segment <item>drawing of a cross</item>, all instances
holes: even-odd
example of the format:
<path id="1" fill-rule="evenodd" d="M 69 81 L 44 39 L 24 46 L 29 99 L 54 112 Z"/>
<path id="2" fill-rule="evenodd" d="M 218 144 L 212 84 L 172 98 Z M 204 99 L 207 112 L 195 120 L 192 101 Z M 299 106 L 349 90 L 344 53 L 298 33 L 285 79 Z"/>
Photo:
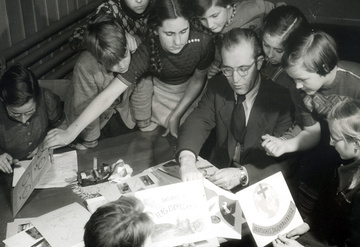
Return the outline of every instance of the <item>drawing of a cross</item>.
<path id="1" fill-rule="evenodd" d="M 257 193 L 258 195 L 263 194 L 263 195 L 266 200 L 266 196 L 265 191 L 268 190 L 268 187 L 264 187 L 263 189 L 261 182 L 259 185 L 260 189 Z"/>

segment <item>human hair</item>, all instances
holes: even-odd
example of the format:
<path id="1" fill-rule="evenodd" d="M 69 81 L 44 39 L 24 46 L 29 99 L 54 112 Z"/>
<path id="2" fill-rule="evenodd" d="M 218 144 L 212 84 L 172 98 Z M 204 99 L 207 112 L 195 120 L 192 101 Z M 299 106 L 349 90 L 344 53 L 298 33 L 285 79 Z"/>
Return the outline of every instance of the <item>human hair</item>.
<path id="1" fill-rule="evenodd" d="M 281 44 L 284 48 L 286 46 L 288 38 L 297 34 L 297 33 L 301 34 L 310 28 L 307 20 L 303 13 L 296 7 L 287 5 L 285 6 L 280 6 L 271 10 L 265 18 L 263 28 L 263 33 L 267 33 L 271 35 L 277 35 L 281 37 Z"/>
<path id="2" fill-rule="evenodd" d="M 252 46 L 254 53 L 254 58 L 256 58 L 261 55 L 262 55 L 262 48 L 261 43 L 256 33 L 256 32 L 251 29 L 243 28 L 233 28 L 228 32 L 224 34 L 221 40 L 220 44 L 220 48 L 223 49 L 228 49 L 238 45 L 243 42 L 247 42 L 252 45 Z"/>
<path id="3" fill-rule="evenodd" d="M 85 227 L 84 239 L 85 247 L 97 247 L 101 246 L 112 247 L 139 247 L 143 246 L 147 239 L 151 234 L 153 226 L 153 222 L 147 213 L 143 212 L 144 206 L 140 200 L 132 196 L 123 196 L 114 202 L 110 202 L 98 208 L 91 216 Z"/>
<path id="4" fill-rule="evenodd" d="M 5 72 L 0 81 L 0 95 L 2 102 L 6 105 L 17 107 L 22 106 L 27 103 L 32 99 L 38 102 L 40 97 L 40 89 L 39 84 L 35 76 L 31 71 L 20 64 L 14 64 Z"/>
<path id="5" fill-rule="evenodd" d="M 192 0 L 192 8 L 195 16 L 199 17 L 203 17 L 201 16 L 205 15 L 206 11 L 213 6 L 217 6 L 225 8 L 228 5 L 230 5 L 235 1 L 231 0 Z"/>
<path id="6" fill-rule="evenodd" d="M 328 113 L 327 121 L 331 124 L 331 131 L 332 133 L 342 137 L 346 142 L 354 142 L 360 152 L 360 100 L 347 100 L 339 103 Z M 360 184 L 360 169 L 354 174 L 351 186 L 352 188 L 359 184 Z"/>
<path id="7" fill-rule="evenodd" d="M 96 60 L 103 64 L 106 69 L 109 69 L 115 65 L 119 63 L 120 60 L 124 58 L 127 50 L 127 44 L 126 39 L 125 32 L 118 22 L 113 16 L 105 14 L 100 14 L 94 16 L 90 19 L 84 36 L 85 48 L 94 56 Z"/>
<path id="8" fill-rule="evenodd" d="M 285 48 L 284 54 L 282 58 L 282 65 L 284 69 L 297 65 L 301 65 L 307 71 L 311 73 L 316 73 L 322 76 L 326 75 L 332 71 L 337 64 L 339 60 L 337 51 L 337 47 L 336 43 L 332 37 L 326 33 L 322 31 L 313 31 L 309 30 L 302 35 L 289 39 L 287 46 Z"/>
<path id="9" fill-rule="evenodd" d="M 184 0 L 159 0 L 154 3 L 153 9 L 150 13 L 148 20 L 148 34 L 149 38 L 150 58 L 150 70 L 153 74 L 157 75 L 161 72 L 162 68 L 159 53 L 159 49 L 157 39 L 158 38 L 156 34 L 158 30 L 158 28 L 162 26 L 165 20 L 174 19 L 181 17 L 189 21 L 192 16 L 192 12 L 188 5 L 188 1 Z"/>

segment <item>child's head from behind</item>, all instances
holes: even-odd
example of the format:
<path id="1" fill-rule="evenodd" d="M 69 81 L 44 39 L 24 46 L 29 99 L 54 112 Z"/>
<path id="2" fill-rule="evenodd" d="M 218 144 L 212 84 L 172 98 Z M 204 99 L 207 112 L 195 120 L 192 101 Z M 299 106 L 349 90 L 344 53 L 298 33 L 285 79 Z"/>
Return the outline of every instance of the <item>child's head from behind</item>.
<path id="1" fill-rule="evenodd" d="M 126 197 L 124 196 L 116 201 L 108 203 L 100 207 L 94 212 L 85 226 L 84 241 L 86 247 L 97 247 L 101 246 L 112 247 L 143 247 L 146 241 L 151 234 L 153 223 L 148 215 L 143 212 L 144 207 L 140 200 L 134 197 Z"/>
<path id="2" fill-rule="evenodd" d="M 114 72 L 121 73 L 125 73 L 128 69 L 130 62 L 131 56 L 129 51 L 127 47 L 125 32 L 116 19 L 109 15 L 101 14 L 102 15 L 97 15 L 91 18 L 88 25 L 85 36 L 85 47 L 96 59 L 99 62 L 108 70 Z"/>
<path id="3" fill-rule="evenodd" d="M 269 62 L 273 64 L 280 64 L 284 51 L 288 39 L 292 36 L 299 35 L 309 29 L 309 25 L 304 15 L 297 7 L 293 6 L 279 6 L 269 12 L 265 19 L 263 29 L 263 47 L 265 55 Z"/>
<path id="4" fill-rule="evenodd" d="M 337 46 L 333 38 L 329 35 L 322 31 L 317 31 L 315 32 L 310 30 L 301 36 L 295 36 L 288 40 L 282 60 L 282 65 L 289 75 L 289 76 L 293 78 L 298 88 L 303 90 L 309 95 L 313 94 L 324 85 L 328 85 L 332 83 L 331 74 L 336 66 L 338 61 Z"/>
<path id="5" fill-rule="evenodd" d="M 330 132 L 331 136 L 330 145 L 334 146 L 337 151 L 340 155 L 342 159 L 360 159 L 360 101 L 356 100 L 346 100 L 346 101 L 338 103 L 329 113 L 327 118 L 329 125 Z"/>
<path id="6" fill-rule="evenodd" d="M 149 2 L 152 0 L 140 0 L 142 1 L 136 0 L 124 0 L 125 4 L 129 7 L 129 9 L 137 14 L 141 14 L 145 11 L 149 4 Z"/>
<path id="7" fill-rule="evenodd" d="M 224 28 L 226 24 L 230 18 L 232 11 L 231 5 L 233 2 L 233 0 L 192 0 L 192 7 L 194 11 L 194 15 L 201 21 L 202 25 L 209 29 L 215 33 L 220 33 Z"/>
<path id="8" fill-rule="evenodd" d="M 19 64 L 15 64 L 8 69 L 4 74 L 1 79 L 0 84 L 0 96 L 3 103 L 6 107 L 9 116 L 19 121 L 24 123 L 34 114 L 36 110 L 36 106 L 39 100 L 40 96 L 40 88 L 37 80 L 33 73 L 29 70 Z"/>

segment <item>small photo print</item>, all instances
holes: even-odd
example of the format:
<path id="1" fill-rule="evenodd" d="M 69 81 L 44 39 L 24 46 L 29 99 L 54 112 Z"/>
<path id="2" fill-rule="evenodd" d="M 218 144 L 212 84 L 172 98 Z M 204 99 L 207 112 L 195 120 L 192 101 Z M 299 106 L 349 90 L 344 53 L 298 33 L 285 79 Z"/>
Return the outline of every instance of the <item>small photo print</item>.
<path id="1" fill-rule="evenodd" d="M 142 182 L 143 182 L 145 186 L 149 186 L 154 184 L 154 183 L 151 178 L 147 175 L 143 176 L 140 177 L 140 178 Z"/>
<path id="2" fill-rule="evenodd" d="M 117 186 L 120 192 L 121 193 L 123 194 L 128 193 L 133 191 L 131 190 L 129 185 L 126 183 L 120 183 L 122 184 L 118 184 Z"/>
<path id="3" fill-rule="evenodd" d="M 39 239 L 43 237 L 39 231 L 34 227 L 32 228 L 31 228 L 25 231 L 25 232 L 33 238 L 35 239 Z"/>
<path id="4" fill-rule="evenodd" d="M 18 226 L 18 230 L 17 231 L 18 233 L 27 229 L 33 226 L 32 225 L 29 221 L 28 223 L 20 224 Z"/>
<path id="5" fill-rule="evenodd" d="M 35 244 L 30 247 L 51 247 L 51 245 L 46 241 L 47 240 L 43 238 L 43 239 L 38 242 Z"/>

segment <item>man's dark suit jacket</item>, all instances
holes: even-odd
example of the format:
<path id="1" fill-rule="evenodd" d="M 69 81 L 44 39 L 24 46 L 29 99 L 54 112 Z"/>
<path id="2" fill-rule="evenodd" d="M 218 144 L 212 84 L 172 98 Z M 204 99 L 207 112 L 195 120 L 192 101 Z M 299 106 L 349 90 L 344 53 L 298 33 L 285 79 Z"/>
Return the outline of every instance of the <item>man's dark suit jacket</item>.
<path id="1" fill-rule="evenodd" d="M 240 164 L 246 167 L 249 175 L 249 185 L 259 181 L 264 178 L 281 170 L 286 178 L 292 173 L 295 165 L 293 157 L 286 157 L 276 158 L 266 155 L 265 151 L 261 145 L 262 140 L 261 136 L 267 134 L 279 137 L 292 126 L 292 122 L 291 109 L 292 103 L 287 90 L 271 81 L 261 80 L 261 84 L 249 117 L 243 150 L 240 160 Z M 188 117 L 180 128 L 178 138 L 178 154 L 183 150 L 189 150 L 198 155 L 202 146 L 209 135 L 212 129 L 216 127 L 216 146 L 213 154 L 209 161 L 220 169 L 228 167 L 233 165 L 231 161 L 235 151 L 236 141 L 230 129 L 233 109 L 235 104 L 235 95 L 225 76 L 219 75 L 211 78 L 206 92 L 203 96 L 198 106 Z"/>

